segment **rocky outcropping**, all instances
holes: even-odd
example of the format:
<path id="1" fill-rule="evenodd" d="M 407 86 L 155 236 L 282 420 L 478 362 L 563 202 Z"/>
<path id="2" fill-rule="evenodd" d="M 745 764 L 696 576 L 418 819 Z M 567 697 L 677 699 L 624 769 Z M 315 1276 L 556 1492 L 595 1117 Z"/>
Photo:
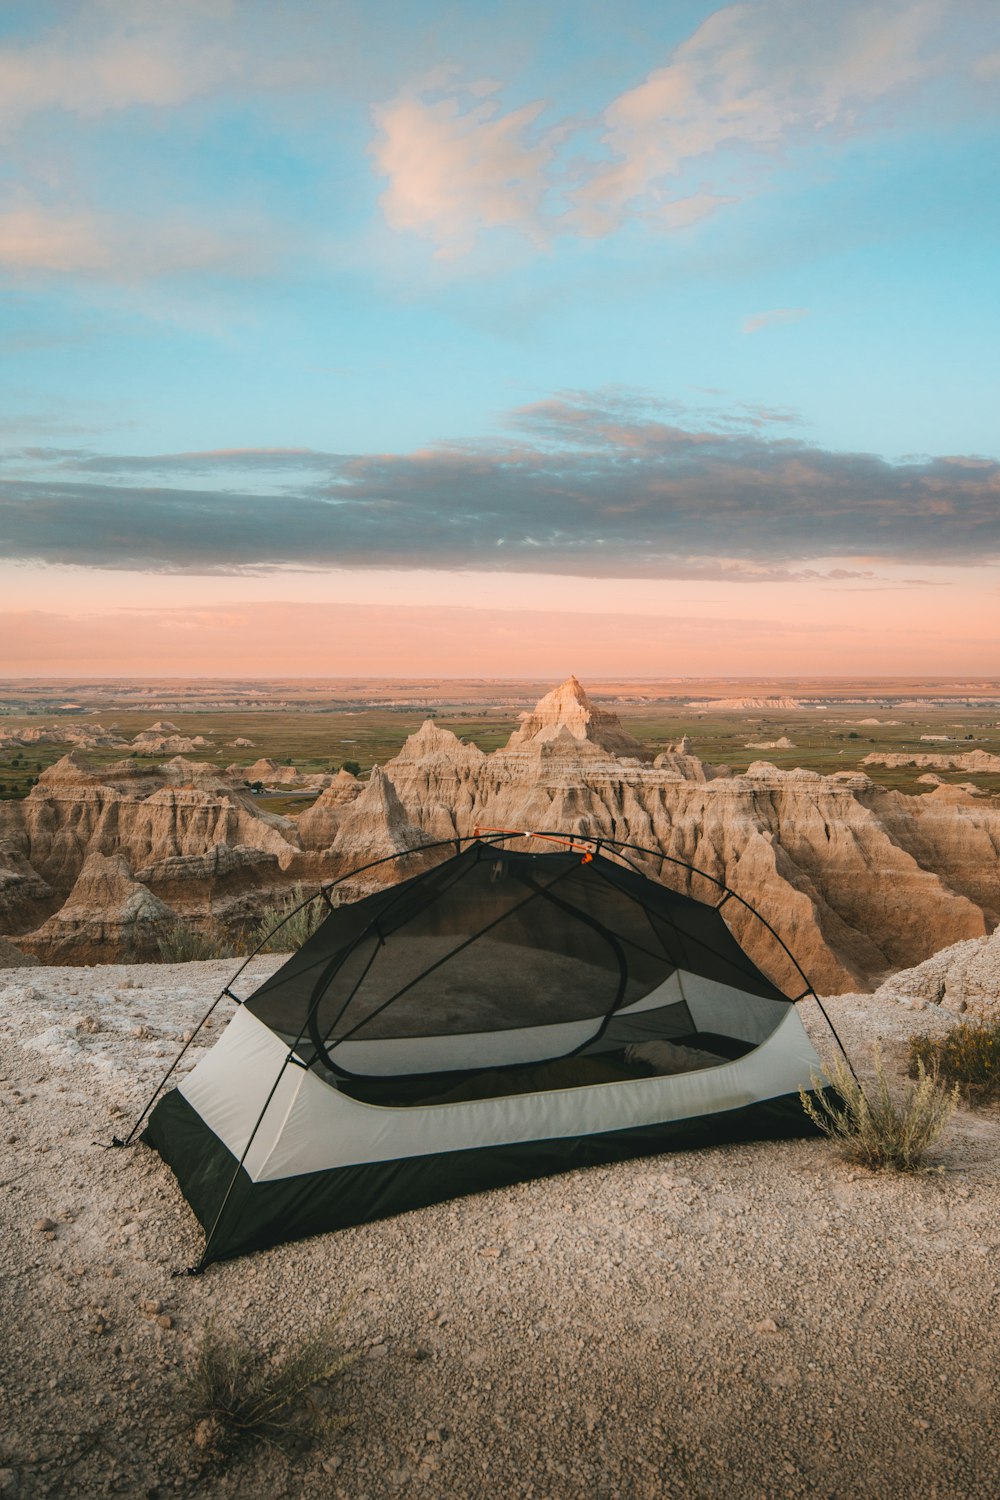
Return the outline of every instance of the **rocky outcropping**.
<path id="1" fill-rule="evenodd" d="M 321 850 L 328 849 L 332 844 L 348 807 L 362 794 L 363 784 L 349 772 L 341 770 L 330 782 L 313 804 L 297 817 L 297 827 L 300 840 L 304 849 Z"/>
<path id="2" fill-rule="evenodd" d="M 963 753 L 944 753 L 874 752 L 864 757 L 862 764 L 878 765 L 888 767 L 930 767 L 940 770 L 959 770 L 971 773 L 1000 773 L 1000 756 L 981 750 L 976 750 Z"/>
<path id="3" fill-rule="evenodd" d="M 897 972 L 877 990 L 878 996 L 913 1007 L 939 1007 L 957 1016 L 982 1017 L 989 1020 L 1000 1020 L 1000 927 L 990 937 L 966 941 L 947 947 L 917 967 Z"/>
<path id="4" fill-rule="evenodd" d="M 40 929 L 20 939 L 20 946 L 52 963 L 85 963 L 158 957 L 158 942 L 178 919 L 175 912 L 135 879 L 127 861 L 120 854 L 109 858 L 96 852 L 88 857 L 66 902 Z"/>
<path id="5" fill-rule="evenodd" d="M 173 855 L 151 862 L 136 871 L 136 879 L 176 910 L 198 917 L 207 916 L 231 926 L 248 921 L 265 900 L 276 898 L 287 885 L 276 854 L 263 849 L 219 842 L 203 853 Z"/>
<path id="6" fill-rule="evenodd" d="M 178 734 L 165 735 L 154 730 L 141 732 L 132 742 L 133 748 L 140 754 L 147 756 L 168 753 L 187 753 L 208 746 L 210 742 L 201 735 L 191 737 Z"/>
<path id="7" fill-rule="evenodd" d="M 292 867 L 300 852 L 294 822 L 255 809 L 252 798 L 233 789 L 211 766 L 179 760 L 155 768 L 130 758 L 97 773 L 75 751 L 44 772 L 25 800 L 0 802 L 0 931 L 11 937 L 31 933 L 32 950 L 53 961 L 111 961 L 100 949 L 100 923 L 57 920 L 90 858 L 124 858 L 130 872 L 140 871 L 154 898 L 169 902 L 174 914 L 200 921 L 209 912 L 237 919 L 297 879 Z M 110 951 L 118 940 L 113 922 L 106 933 Z"/>
<path id="8" fill-rule="evenodd" d="M 791 696 L 768 697 L 721 698 L 713 700 L 691 701 L 687 704 L 690 709 L 725 712 L 781 711 L 800 710 L 807 706 Z"/>
<path id="9" fill-rule="evenodd" d="M 545 830 L 627 840 L 656 854 L 631 854 L 652 874 L 705 900 L 720 888 L 688 872 L 692 865 L 745 898 L 779 933 L 818 990 L 828 993 L 867 987 L 881 976 L 958 938 L 980 936 L 1000 917 L 1000 810 L 945 789 L 917 798 L 886 790 L 858 771 L 828 777 L 756 761 L 742 776 L 705 764 L 690 752 L 664 751 L 651 765 L 610 752 L 581 730 L 578 685 L 569 683 L 566 692 L 548 696 L 546 713 L 526 717 L 505 748 L 487 757 L 430 723 L 385 768 L 411 821 L 430 838 L 468 836 L 476 829 Z M 785 980 L 787 965 L 772 940 L 734 909 L 734 925 L 765 968 Z M 618 744 L 612 715 L 598 733 Z"/>

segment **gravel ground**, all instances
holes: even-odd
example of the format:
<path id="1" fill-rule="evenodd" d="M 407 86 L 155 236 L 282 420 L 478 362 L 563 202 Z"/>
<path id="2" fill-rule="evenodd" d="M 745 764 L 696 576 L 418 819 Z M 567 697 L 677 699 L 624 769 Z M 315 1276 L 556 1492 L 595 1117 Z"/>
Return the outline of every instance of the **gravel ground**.
<path id="1" fill-rule="evenodd" d="M 849 1168 L 823 1140 L 713 1148 L 600 1168 L 468 1198 L 213 1267 L 200 1279 L 172 1276 L 197 1258 L 201 1236 L 168 1171 L 147 1148 L 103 1152 L 98 1145 L 128 1126 L 183 1036 L 228 976 L 229 964 L 0 971 L 0 1132 L 2 1160 L 0 1495 L 294 1497 L 535 1497 L 556 1500 L 681 1497 L 880 1497 L 996 1497 L 1000 1114 L 961 1111 L 941 1147 L 942 1172 L 905 1180 Z M 171 1383 L 211 1317 L 218 1329 L 267 1350 L 317 1328 L 344 1303 L 342 1342 L 359 1356 L 327 1399 L 351 1424 L 295 1458 L 257 1449 L 221 1473 L 201 1464 L 190 1433 L 179 1426 Z M 911 1010 L 872 996 L 840 996 L 827 1005 L 856 1058 L 878 1037 L 897 1068 L 909 1033 L 953 1024 L 934 1008 Z M 258 980 L 280 960 L 256 963 Z"/>

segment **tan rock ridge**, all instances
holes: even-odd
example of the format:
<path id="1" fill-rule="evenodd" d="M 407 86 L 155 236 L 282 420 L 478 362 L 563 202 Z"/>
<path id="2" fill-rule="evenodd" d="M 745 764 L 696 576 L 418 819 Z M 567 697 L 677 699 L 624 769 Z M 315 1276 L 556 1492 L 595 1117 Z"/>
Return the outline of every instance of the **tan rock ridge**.
<path id="1" fill-rule="evenodd" d="M 768 697 L 722 698 L 713 700 L 691 701 L 687 705 L 689 709 L 727 712 L 777 711 L 800 710 L 809 706 L 792 697 L 778 696 Z"/>
<path id="2" fill-rule="evenodd" d="M 347 808 L 363 792 L 363 784 L 349 772 L 342 770 L 335 775 L 313 804 L 300 814 L 297 820 L 297 831 L 303 848 L 313 850 L 327 849 L 332 844 Z"/>
<path id="3" fill-rule="evenodd" d="M 70 893 L 90 856 L 125 857 L 131 871 L 142 870 L 158 891 L 166 892 L 175 911 L 196 920 L 208 912 L 245 913 L 262 901 L 296 879 L 291 867 L 300 853 L 294 822 L 256 809 L 251 798 L 221 782 L 213 768 L 184 761 L 155 768 L 141 765 L 131 758 L 99 773 L 88 767 L 74 751 L 45 772 L 25 800 L 0 802 L 0 929 L 11 935 L 42 927 L 34 952 L 57 952 L 69 962 L 76 932 L 81 963 L 99 952 L 98 928 L 78 926 L 49 927 L 44 922 Z M 106 939 L 111 946 L 117 939 L 110 928 Z"/>
<path id="4" fill-rule="evenodd" d="M 434 726 L 424 727 L 385 768 L 411 821 L 433 839 L 468 835 L 477 828 L 535 829 L 629 839 L 681 862 L 663 865 L 662 878 L 705 899 L 706 883 L 684 873 L 683 863 L 698 867 L 744 896 L 783 936 L 818 989 L 827 993 L 862 988 L 893 968 L 928 955 L 951 940 L 982 934 L 1000 916 L 1000 811 L 991 804 L 976 808 L 967 797 L 944 806 L 936 793 L 916 799 L 884 790 L 858 770 L 825 777 L 806 769 L 782 770 L 762 760 L 737 777 L 687 754 L 661 753 L 652 765 L 607 751 L 590 739 L 591 725 L 578 710 L 578 685 L 569 684 L 566 693 L 549 694 L 547 711 L 527 718 L 503 750 L 485 757 Z M 755 950 L 761 964 L 776 973 L 773 940 Z M 559 720 L 568 701 L 580 738 Z"/>

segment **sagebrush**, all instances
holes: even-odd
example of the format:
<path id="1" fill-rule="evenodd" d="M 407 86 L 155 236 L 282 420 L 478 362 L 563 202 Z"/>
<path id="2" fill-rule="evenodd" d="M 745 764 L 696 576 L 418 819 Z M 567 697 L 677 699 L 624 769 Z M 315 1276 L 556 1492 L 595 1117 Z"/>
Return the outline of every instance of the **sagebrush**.
<path id="1" fill-rule="evenodd" d="M 200 926 L 182 921 L 178 921 L 170 925 L 163 927 L 157 936 L 157 944 L 162 960 L 169 963 L 199 961 L 237 956 L 238 947 L 231 936 L 218 922 Z"/>
<path id="2" fill-rule="evenodd" d="M 220 1335 L 213 1323 L 208 1324 L 188 1364 L 177 1380 L 177 1399 L 181 1422 L 193 1431 L 195 1443 L 207 1459 L 226 1460 L 243 1448 L 258 1443 L 286 1450 L 304 1447 L 322 1434 L 346 1425 L 347 1418 L 324 1408 L 317 1398 L 319 1389 L 329 1385 L 351 1361 L 352 1356 L 339 1347 L 335 1336 L 339 1315 L 312 1334 L 278 1355 L 238 1337 Z"/>
<path id="3" fill-rule="evenodd" d="M 943 1037 L 915 1036 L 910 1039 L 909 1063 L 911 1076 L 915 1076 L 921 1066 L 928 1071 L 936 1071 L 941 1078 L 958 1087 L 972 1100 L 984 1102 L 1000 1097 L 1000 1018 L 993 1020 L 978 1018 L 961 1022 Z"/>
<path id="4" fill-rule="evenodd" d="M 328 909 L 323 898 L 318 894 L 308 900 L 302 886 L 294 886 L 282 900 L 263 909 L 259 918 L 248 935 L 248 945 L 251 951 L 258 948 L 264 952 L 287 952 L 297 950 L 319 927 Z"/>
<path id="5" fill-rule="evenodd" d="M 862 1086 L 844 1061 L 839 1059 L 824 1069 L 825 1079 L 813 1078 L 814 1095 L 800 1089 L 800 1097 L 804 1111 L 821 1132 L 837 1143 L 849 1159 L 874 1170 L 919 1171 L 926 1166 L 928 1152 L 943 1132 L 961 1096 L 957 1086 L 945 1084 L 918 1059 L 915 1083 L 892 1088 L 878 1048 L 873 1053 L 873 1077 Z"/>

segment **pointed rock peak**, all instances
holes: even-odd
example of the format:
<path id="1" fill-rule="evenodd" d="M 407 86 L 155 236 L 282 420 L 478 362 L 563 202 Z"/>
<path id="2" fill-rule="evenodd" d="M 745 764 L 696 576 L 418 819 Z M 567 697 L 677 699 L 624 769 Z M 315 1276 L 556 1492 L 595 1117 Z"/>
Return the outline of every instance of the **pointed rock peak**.
<path id="1" fill-rule="evenodd" d="M 647 759 L 651 758 L 648 750 L 623 729 L 617 715 L 594 705 L 575 675 L 570 677 L 538 701 L 533 711 L 520 715 L 520 727 L 511 737 L 505 749 L 509 751 L 526 748 L 530 745 L 554 740 L 564 731 L 580 742 L 587 741 L 612 754 Z"/>
<path id="2" fill-rule="evenodd" d="M 66 754 L 39 774 L 37 786 L 43 788 L 56 783 L 92 783 L 98 779 L 77 749 Z"/>
<path id="3" fill-rule="evenodd" d="M 87 857 L 67 900 L 57 917 L 64 920 L 70 916 L 78 917 L 80 913 L 94 913 L 103 919 L 143 919 L 168 918 L 173 915 L 169 908 L 136 879 L 128 862 L 121 854 L 108 856 L 94 852 Z"/>
<path id="4" fill-rule="evenodd" d="M 402 806 L 391 779 L 380 766 L 375 765 L 372 769 L 367 783 L 364 787 L 358 800 L 358 806 L 371 811 L 380 808 L 392 814 L 396 809 L 405 817 Z"/>
<path id="5" fill-rule="evenodd" d="M 421 846 L 429 841 L 411 822 L 390 778 L 380 767 L 375 765 L 361 795 L 354 800 L 340 825 L 332 846 L 338 853 L 363 853 L 373 859 Z"/>
<path id="6" fill-rule="evenodd" d="M 409 736 L 396 757 L 388 763 L 390 767 L 398 762 L 407 762 L 427 759 L 431 757 L 442 758 L 457 764 L 484 759 L 483 752 L 474 744 L 463 742 L 452 731 L 441 726 L 431 719 L 426 719 L 416 733 Z"/>

